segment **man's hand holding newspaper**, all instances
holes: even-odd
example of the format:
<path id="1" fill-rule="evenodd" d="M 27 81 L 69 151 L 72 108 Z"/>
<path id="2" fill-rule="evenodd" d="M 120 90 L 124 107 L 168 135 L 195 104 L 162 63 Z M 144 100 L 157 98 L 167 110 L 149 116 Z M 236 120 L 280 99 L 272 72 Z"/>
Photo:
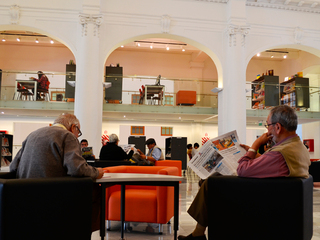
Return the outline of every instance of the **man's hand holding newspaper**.
<path id="1" fill-rule="evenodd" d="M 211 139 L 206 142 L 200 149 L 196 155 L 189 161 L 188 165 L 200 178 L 205 179 L 216 171 L 223 175 L 237 175 L 236 170 L 238 165 L 238 161 L 247 151 L 242 147 L 240 145 L 239 139 L 236 131 L 233 131 L 212 139 Z"/>

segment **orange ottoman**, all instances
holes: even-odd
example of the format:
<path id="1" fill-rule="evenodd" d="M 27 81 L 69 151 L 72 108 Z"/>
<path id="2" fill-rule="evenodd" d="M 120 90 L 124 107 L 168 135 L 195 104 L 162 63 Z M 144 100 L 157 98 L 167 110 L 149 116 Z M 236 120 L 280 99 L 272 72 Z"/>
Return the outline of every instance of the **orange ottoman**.
<path id="1" fill-rule="evenodd" d="M 176 95 L 176 105 L 180 105 L 191 106 L 195 104 L 196 104 L 196 91 L 192 91 L 180 90 L 182 91 L 178 91 Z"/>

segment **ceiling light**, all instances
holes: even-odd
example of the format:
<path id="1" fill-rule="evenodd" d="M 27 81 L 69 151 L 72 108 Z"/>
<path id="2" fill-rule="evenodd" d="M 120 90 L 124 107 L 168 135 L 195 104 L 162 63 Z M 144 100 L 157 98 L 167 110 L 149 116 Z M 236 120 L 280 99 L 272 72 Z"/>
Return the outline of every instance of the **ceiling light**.
<path id="1" fill-rule="evenodd" d="M 183 53 L 185 50 L 183 47 L 182 49 Z"/>
<path id="2" fill-rule="evenodd" d="M 37 39 L 34 41 L 37 43 L 39 43 L 39 40 Z"/>
<path id="3" fill-rule="evenodd" d="M 137 47 L 140 47 L 140 43 L 136 44 L 139 46 Z"/>
<path id="4" fill-rule="evenodd" d="M 260 55 L 260 53 L 257 53 L 258 58 Z"/>
<path id="5" fill-rule="evenodd" d="M 122 48 L 125 46 L 121 45 L 121 49 Z"/>
<path id="6" fill-rule="evenodd" d="M 4 43 L 6 41 L 4 37 L 3 36 L 2 40 Z"/>
<path id="7" fill-rule="evenodd" d="M 51 39 L 50 43 L 53 44 L 55 42 Z"/>
<path id="8" fill-rule="evenodd" d="M 273 54 L 271 57 L 272 58 L 274 58 Z"/>
<path id="9" fill-rule="evenodd" d="M 166 50 L 169 50 L 170 49 L 168 45 L 166 48 Z"/>
<path id="10" fill-rule="evenodd" d="M 16 40 L 19 42 L 21 41 L 19 36 Z"/>
<path id="11" fill-rule="evenodd" d="M 287 57 L 287 55 L 284 55 L 283 58 L 286 59 Z"/>
<path id="12" fill-rule="evenodd" d="M 151 43 L 150 48 L 151 49 L 153 49 L 153 45 Z"/>

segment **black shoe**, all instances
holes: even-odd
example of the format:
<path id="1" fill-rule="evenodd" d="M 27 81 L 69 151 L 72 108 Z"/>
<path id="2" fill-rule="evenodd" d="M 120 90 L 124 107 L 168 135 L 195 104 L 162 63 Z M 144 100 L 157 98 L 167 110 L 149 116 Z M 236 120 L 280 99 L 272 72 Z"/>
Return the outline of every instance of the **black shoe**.
<path id="1" fill-rule="evenodd" d="M 198 184 L 200 188 L 202 184 L 205 180 L 204 179 L 200 179 L 198 183 Z"/>
<path id="2" fill-rule="evenodd" d="M 179 235 L 178 238 L 178 240 L 207 240 L 205 235 L 201 236 L 197 236 L 197 237 L 192 236 L 192 234 L 187 235 L 189 236 L 183 236 Z"/>

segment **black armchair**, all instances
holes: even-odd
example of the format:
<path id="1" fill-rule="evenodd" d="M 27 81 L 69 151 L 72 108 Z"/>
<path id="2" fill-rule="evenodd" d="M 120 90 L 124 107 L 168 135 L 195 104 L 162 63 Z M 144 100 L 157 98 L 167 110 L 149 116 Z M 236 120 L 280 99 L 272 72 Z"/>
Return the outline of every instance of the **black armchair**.
<path id="1" fill-rule="evenodd" d="M 320 182 L 320 161 L 315 161 L 310 163 L 312 164 L 309 167 L 309 174 L 312 175 L 314 183 L 315 182 Z"/>
<path id="2" fill-rule="evenodd" d="M 311 240 L 313 233 L 313 181 L 311 175 L 308 179 L 294 178 L 271 178 L 265 179 L 243 178 L 232 176 L 224 176 L 220 177 L 210 177 L 208 180 L 208 185 L 209 213 L 209 225 L 208 227 L 209 239 L 222 240 L 244 239 L 249 240 L 281 240 L 285 239 L 296 240 Z"/>
<path id="3" fill-rule="evenodd" d="M 15 179 L 15 173 L 0 173 L 0 240 L 19 240 L 23 239 L 42 240 L 68 240 L 72 239 L 83 240 L 91 240 L 92 192 L 93 186 L 93 182 L 91 178 L 75 178 L 71 177 L 53 178 L 25 179 Z"/>

